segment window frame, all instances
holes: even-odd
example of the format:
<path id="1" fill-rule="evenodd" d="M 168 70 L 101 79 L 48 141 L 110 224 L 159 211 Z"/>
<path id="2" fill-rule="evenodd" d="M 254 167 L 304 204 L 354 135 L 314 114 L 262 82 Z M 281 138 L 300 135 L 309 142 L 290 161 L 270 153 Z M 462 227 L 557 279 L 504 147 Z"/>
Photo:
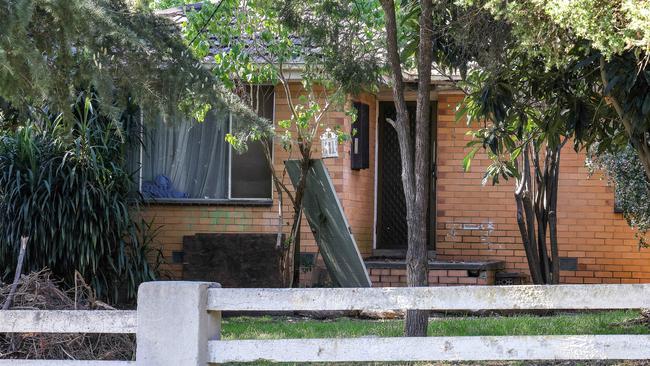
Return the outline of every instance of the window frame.
<path id="1" fill-rule="evenodd" d="M 142 195 L 144 202 L 148 204 L 168 204 L 191 205 L 232 205 L 255 206 L 268 206 L 274 203 L 275 195 L 272 176 L 270 182 L 271 188 L 269 197 L 255 198 L 257 197 L 235 198 L 232 197 L 232 162 L 233 150 L 232 146 L 228 143 L 227 184 L 227 198 L 145 198 L 142 194 L 143 174 L 143 169 L 140 168 L 138 174 L 138 193 Z M 276 96 L 275 85 L 264 84 L 260 84 L 259 87 L 268 86 L 272 86 L 273 95 L 272 108 L 272 118 L 271 122 L 275 125 L 276 109 Z M 139 157 L 141 167 L 144 159 L 144 143 L 139 143 Z M 232 131 L 233 114 L 229 111 L 228 124 L 228 132 Z M 144 141 L 144 128 L 141 124 L 139 133 L 142 141 Z M 275 143 L 271 144 L 271 156 L 274 160 L 275 152 Z M 141 110 L 141 120 L 143 120 L 143 113 Z"/>

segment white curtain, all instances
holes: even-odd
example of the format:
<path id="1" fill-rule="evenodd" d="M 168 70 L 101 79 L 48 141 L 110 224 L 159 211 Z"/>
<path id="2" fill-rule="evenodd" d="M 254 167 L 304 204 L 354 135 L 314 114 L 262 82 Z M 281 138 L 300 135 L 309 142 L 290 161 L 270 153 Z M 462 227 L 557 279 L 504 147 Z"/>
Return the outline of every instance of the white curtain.
<path id="1" fill-rule="evenodd" d="M 145 131 L 142 164 L 143 194 L 152 198 L 181 198 L 214 199 L 227 198 L 228 156 L 229 150 L 225 137 L 229 129 L 229 113 L 225 111 L 214 111 L 209 113 L 204 122 L 199 123 L 189 119 L 178 121 L 169 121 L 163 118 Z M 160 182 L 168 182 L 164 177 L 169 178 L 171 186 L 161 187 Z"/>

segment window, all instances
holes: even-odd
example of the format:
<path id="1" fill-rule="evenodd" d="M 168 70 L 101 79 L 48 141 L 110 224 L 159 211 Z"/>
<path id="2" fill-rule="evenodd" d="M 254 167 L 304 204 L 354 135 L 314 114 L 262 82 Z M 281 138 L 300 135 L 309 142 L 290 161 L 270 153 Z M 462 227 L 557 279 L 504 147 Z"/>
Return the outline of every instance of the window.
<path id="1" fill-rule="evenodd" d="M 200 123 L 190 119 L 171 121 L 162 118 L 153 125 L 145 128 L 140 154 L 141 167 L 140 172 L 140 190 L 145 198 L 159 201 L 180 200 L 223 200 L 234 199 L 242 200 L 258 199 L 267 200 L 272 198 L 272 178 L 264 153 L 264 148 L 261 142 L 251 142 L 247 151 L 242 154 L 236 153 L 225 140 L 226 135 L 237 122 L 236 117 L 225 110 L 214 110 L 209 112 L 204 122 Z M 259 86 L 252 88 L 252 105 L 257 106 L 258 114 L 271 120 L 273 119 L 273 86 Z"/>
<path id="2" fill-rule="evenodd" d="M 272 190 L 272 178 L 270 170 L 264 154 L 264 146 L 259 142 L 254 143 L 249 143 L 247 152 L 242 154 L 232 151 L 231 158 L 231 172 L 230 197 L 234 199 L 253 198 L 271 198 Z M 252 104 L 258 112 L 259 115 L 273 121 L 274 109 L 274 104 L 273 87 L 266 87 L 258 87 L 252 88 Z M 233 120 L 233 125 L 238 121 Z"/>

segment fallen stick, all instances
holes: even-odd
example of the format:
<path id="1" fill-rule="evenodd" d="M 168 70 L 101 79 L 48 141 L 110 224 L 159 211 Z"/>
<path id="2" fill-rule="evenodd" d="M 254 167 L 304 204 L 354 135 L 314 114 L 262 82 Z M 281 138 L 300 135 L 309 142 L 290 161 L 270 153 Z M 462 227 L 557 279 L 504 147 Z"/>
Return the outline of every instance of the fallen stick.
<path id="1" fill-rule="evenodd" d="M 21 239 L 21 244 L 14 279 L 8 295 L 3 305 L 2 310 L 7 310 L 11 307 L 18 285 L 22 272 L 22 268 L 26 251 L 28 241 L 29 237 L 22 236 Z"/>

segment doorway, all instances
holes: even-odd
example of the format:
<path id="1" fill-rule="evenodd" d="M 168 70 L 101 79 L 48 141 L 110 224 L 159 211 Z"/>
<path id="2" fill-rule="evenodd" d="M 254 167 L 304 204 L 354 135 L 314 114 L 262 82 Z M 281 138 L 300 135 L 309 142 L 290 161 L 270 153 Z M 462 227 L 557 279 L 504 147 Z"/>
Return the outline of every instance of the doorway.
<path id="1" fill-rule="evenodd" d="M 385 120 L 388 118 L 396 120 L 396 111 L 393 102 L 380 102 L 379 106 L 377 127 L 378 131 L 377 148 L 378 152 L 377 161 L 377 204 L 376 243 L 374 255 L 379 256 L 403 258 L 406 253 L 408 238 L 407 234 L 406 209 L 401 173 L 401 160 L 396 130 Z M 430 257 L 435 254 L 435 178 L 437 102 L 431 101 L 431 165 L 425 174 L 431 174 L 430 195 L 427 216 L 428 245 L 430 253 Z M 416 106 L 415 102 L 408 102 L 407 106 L 411 125 L 411 135 L 414 139 Z"/>

